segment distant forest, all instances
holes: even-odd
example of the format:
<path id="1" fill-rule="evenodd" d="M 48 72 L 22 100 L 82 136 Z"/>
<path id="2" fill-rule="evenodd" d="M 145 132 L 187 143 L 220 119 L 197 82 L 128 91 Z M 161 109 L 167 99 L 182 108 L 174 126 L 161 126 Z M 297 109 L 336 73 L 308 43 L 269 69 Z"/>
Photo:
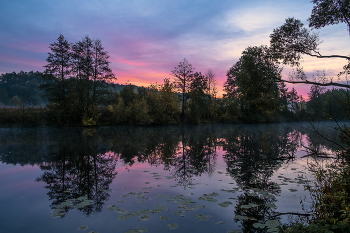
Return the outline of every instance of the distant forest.
<path id="1" fill-rule="evenodd" d="M 28 72 L 21 71 L 18 73 L 15 72 L 2 74 L 0 76 L 0 107 L 46 107 L 49 103 L 46 94 L 46 91 L 39 87 L 46 82 L 42 78 L 45 73 L 32 71 Z M 111 88 L 115 91 L 119 91 L 123 89 L 127 85 L 119 84 L 110 84 Z M 132 85 L 136 89 L 137 91 L 137 86 Z"/>

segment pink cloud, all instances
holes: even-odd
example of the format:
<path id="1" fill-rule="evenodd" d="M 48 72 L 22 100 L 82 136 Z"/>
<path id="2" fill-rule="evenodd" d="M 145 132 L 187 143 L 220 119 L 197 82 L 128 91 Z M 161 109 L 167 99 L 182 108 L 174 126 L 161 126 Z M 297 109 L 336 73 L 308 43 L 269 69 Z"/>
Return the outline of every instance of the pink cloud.
<path id="1" fill-rule="evenodd" d="M 27 67 L 29 66 L 37 68 L 39 71 L 43 71 L 44 70 L 43 66 L 46 65 L 46 62 L 41 60 L 32 60 L 15 58 L 5 57 L 0 56 L 0 61 L 16 65 L 23 65 Z M 22 67 L 20 70 L 24 70 Z"/>
<path id="2" fill-rule="evenodd" d="M 141 62 L 130 60 L 123 58 L 119 58 L 111 61 L 115 62 L 120 63 L 132 66 L 140 66 L 144 67 L 148 65 L 150 63 L 142 62 Z"/>

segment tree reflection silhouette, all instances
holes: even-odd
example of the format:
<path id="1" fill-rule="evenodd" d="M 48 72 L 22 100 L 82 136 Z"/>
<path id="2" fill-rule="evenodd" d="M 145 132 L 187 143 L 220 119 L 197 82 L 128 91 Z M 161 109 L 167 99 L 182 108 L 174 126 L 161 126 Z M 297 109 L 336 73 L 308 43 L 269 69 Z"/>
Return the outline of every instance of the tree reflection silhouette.
<path id="1" fill-rule="evenodd" d="M 217 155 L 215 149 L 216 143 L 216 139 L 215 135 L 211 135 L 207 132 L 203 132 L 202 129 L 196 128 L 192 128 L 186 129 L 182 127 L 181 130 L 181 142 L 178 147 L 177 153 L 172 160 L 171 164 L 174 168 L 173 169 L 172 174 L 178 182 L 178 184 L 185 188 L 192 183 L 194 177 L 200 176 L 204 173 L 210 174 L 214 172 L 217 158 Z M 192 132 L 197 130 L 197 132 Z"/>
<path id="2" fill-rule="evenodd" d="M 271 124 L 267 125 L 245 125 L 241 126 L 213 125 L 192 126 L 142 127 L 126 127 L 70 128 L 22 129 L 2 131 L 0 135 L 0 160 L 5 163 L 26 165 L 27 164 L 38 164 L 44 173 L 36 181 L 44 183 L 51 201 L 51 207 L 55 209 L 67 200 L 76 199 L 83 196 L 94 201 L 91 205 L 79 209 L 87 215 L 101 211 L 103 205 L 109 198 L 108 190 L 113 179 L 117 178 L 116 165 L 118 160 L 122 166 L 131 167 L 137 162 L 153 165 L 164 165 L 164 169 L 172 175 L 180 186 L 187 188 L 199 176 L 206 174 L 210 176 L 216 169 L 218 155 L 216 149 L 222 147 L 224 152 L 223 158 L 227 165 L 227 171 L 245 193 L 238 197 L 235 214 L 245 216 L 252 220 L 242 220 L 242 225 L 245 232 L 265 231 L 261 229 L 257 229 L 252 226 L 255 222 L 265 223 L 276 216 L 273 206 L 281 189 L 277 184 L 271 181 L 271 176 L 281 165 L 285 158 L 293 158 L 301 143 L 309 144 L 315 146 L 320 143 L 329 149 L 333 150 L 329 143 L 321 141 L 318 137 L 305 129 L 300 128 L 296 129 L 293 124 Z M 259 206 L 252 208 L 240 208 L 250 202 Z M 75 204 L 65 207 L 65 213 L 74 208 Z M 327 136 L 332 136 L 330 131 Z"/>
<path id="3" fill-rule="evenodd" d="M 270 178 L 276 170 L 280 167 L 282 162 L 279 158 L 283 158 L 287 154 L 293 156 L 297 148 L 296 144 L 291 141 L 287 132 L 282 132 L 277 130 L 261 131 L 257 127 L 253 130 L 243 128 L 233 134 L 228 134 L 225 141 L 224 149 L 227 153 L 223 154 L 227 164 L 227 170 L 234 179 L 239 187 L 245 191 L 239 196 L 236 205 L 235 214 L 241 216 L 245 216 L 245 219 L 241 219 L 242 228 L 243 232 L 266 232 L 268 229 L 260 228 L 256 228 L 252 225 L 257 222 L 265 224 L 267 220 L 276 220 L 280 219 L 276 215 L 272 204 L 276 202 L 276 197 L 281 191 L 280 185 L 270 180 Z"/>
<path id="4" fill-rule="evenodd" d="M 92 204 L 79 209 L 86 215 L 101 211 L 104 201 L 108 200 L 109 196 L 108 190 L 111 183 L 116 176 L 115 168 L 117 160 L 115 154 L 111 152 L 100 142 L 100 138 L 96 131 L 87 129 L 82 131 L 82 133 L 69 131 L 69 135 L 65 137 L 60 137 L 55 146 L 48 151 L 52 154 L 53 161 L 43 163 L 40 167 L 45 172 L 35 181 L 47 183 L 45 187 L 49 190 L 48 195 L 52 201 L 51 207 L 54 209 L 62 203 L 68 200 L 76 199 L 80 197 L 85 197 L 93 202 Z M 71 205 L 65 207 L 65 214 L 75 206 Z"/>

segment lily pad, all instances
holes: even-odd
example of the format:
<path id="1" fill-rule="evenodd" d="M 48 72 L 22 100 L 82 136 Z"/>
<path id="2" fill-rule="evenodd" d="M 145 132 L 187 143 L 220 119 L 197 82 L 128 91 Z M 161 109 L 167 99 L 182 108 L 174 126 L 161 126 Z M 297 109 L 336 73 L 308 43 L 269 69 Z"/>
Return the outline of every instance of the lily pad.
<path id="1" fill-rule="evenodd" d="M 125 220 L 130 218 L 132 216 L 129 214 L 125 215 L 120 215 L 118 218 L 118 220 Z"/>
<path id="2" fill-rule="evenodd" d="M 276 208 L 278 207 L 274 204 L 268 204 L 265 206 L 272 208 Z"/>
<path id="3" fill-rule="evenodd" d="M 142 216 L 137 220 L 142 221 L 148 221 L 151 217 L 148 215 L 144 215 Z"/>
<path id="4" fill-rule="evenodd" d="M 167 221 L 165 220 L 170 220 L 170 218 L 169 217 L 161 216 L 160 215 L 160 220 Z"/>
<path id="5" fill-rule="evenodd" d="M 228 201 L 220 203 L 217 204 L 221 207 L 229 207 L 227 206 L 234 204 L 232 202 Z"/>
<path id="6" fill-rule="evenodd" d="M 259 223 L 255 223 L 254 222 L 253 227 L 258 228 L 264 228 L 267 226 L 265 224 Z"/>
<path id="7" fill-rule="evenodd" d="M 171 229 L 169 230 L 174 230 L 178 228 L 178 224 L 167 224 L 167 226 Z"/>
<path id="8" fill-rule="evenodd" d="M 52 217 L 56 218 L 65 216 L 65 213 L 61 212 L 57 213 L 55 213 L 51 215 Z"/>
<path id="9" fill-rule="evenodd" d="M 127 231 L 123 232 L 126 233 L 142 233 L 147 231 L 147 228 L 140 228 L 136 229 L 131 229 Z"/>
<path id="10" fill-rule="evenodd" d="M 205 216 L 201 214 L 198 214 L 194 216 L 198 217 L 197 218 L 197 220 L 201 221 L 205 220 L 206 221 L 210 219 L 208 218 L 212 216 L 208 215 Z"/>
<path id="11" fill-rule="evenodd" d="M 253 203 L 249 203 L 248 205 L 241 205 L 240 208 L 243 209 L 248 209 L 258 207 L 258 205 Z"/>
<path id="12" fill-rule="evenodd" d="M 85 225 L 83 225 L 79 227 L 78 230 L 79 231 L 86 230 L 88 227 Z"/>
<path id="13" fill-rule="evenodd" d="M 249 218 L 246 216 L 237 215 L 233 218 L 235 219 L 240 220 L 246 220 Z"/>

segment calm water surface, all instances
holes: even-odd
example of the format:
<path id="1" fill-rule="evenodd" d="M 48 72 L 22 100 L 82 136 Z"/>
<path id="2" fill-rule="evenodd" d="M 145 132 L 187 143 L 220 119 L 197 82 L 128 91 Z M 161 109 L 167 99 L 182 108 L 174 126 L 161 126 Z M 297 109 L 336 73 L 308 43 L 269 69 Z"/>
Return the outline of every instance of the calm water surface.
<path id="1" fill-rule="evenodd" d="M 117 232 L 215 232 L 273 232 L 277 224 L 285 223 L 289 220 L 284 213 L 291 212 L 305 213 L 302 208 L 301 200 L 307 210 L 310 206 L 310 197 L 305 187 L 312 184 L 312 177 L 307 167 L 308 159 L 303 146 L 315 146 L 331 152 L 339 148 L 318 137 L 307 123 L 294 124 L 236 125 L 214 125 L 183 127 L 176 126 L 166 127 L 113 127 L 84 129 L 78 128 L 0 129 L 0 233 L 15 232 L 96 232 L 102 233 Z M 329 122 L 320 127 L 330 138 L 337 138 L 337 133 Z"/>

